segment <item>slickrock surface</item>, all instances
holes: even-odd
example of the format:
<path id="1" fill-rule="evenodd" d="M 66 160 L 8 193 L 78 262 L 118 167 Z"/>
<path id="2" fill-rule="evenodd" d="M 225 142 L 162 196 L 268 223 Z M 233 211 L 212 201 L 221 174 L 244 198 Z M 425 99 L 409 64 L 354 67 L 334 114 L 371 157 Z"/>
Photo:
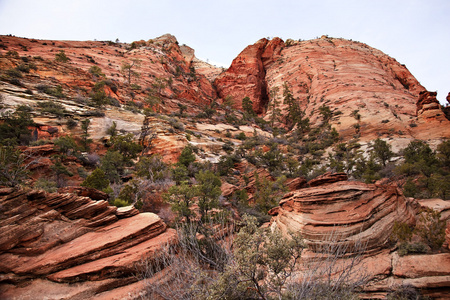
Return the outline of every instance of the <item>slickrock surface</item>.
<path id="1" fill-rule="evenodd" d="M 403 136 L 428 139 L 450 135 L 449 122 L 435 101 L 419 101 L 419 93 L 426 91 L 404 65 L 378 50 L 358 42 L 324 36 L 319 39 L 297 42 L 292 40 L 285 43 L 279 39 L 268 40 L 262 39 L 244 49 L 233 62 L 229 69 L 219 76 L 215 82 L 220 97 L 232 96 L 236 107 L 240 107 L 242 99 L 247 96 L 253 101 L 254 109 L 259 113 L 267 112 L 270 116 L 271 99 L 269 99 L 269 91 L 274 88 L 279 88 L 278 97 L 280 108 L 284 109 L 282 91 L 283 84 L 287 82 L 294 96 L 313 124 L 320 124 L 322 119 L 319 113 L 319 106 L 328 105 L 334 114 L 331 123 L 345 140 L 357 134 L 355 126 L 359 126 L 361 138 L 369 140 L 381 135 L 397 134 Z M 354 111 L 362 116 L 359 120 L 354 117 Z M 421 112 L 417 121 L 416 111 Z M 425 132 L 430 126 L 434 131 Z"/>
<path id="2" fill-rule="evenodd" d="M 339 238 L 338 243 L 346 243 L 351 246 L 355 241 L 359 241 L 367 245 L 367 251 L 379 250 L 386 246 L 394 221 L 405 222 L 409 223 L 414 222 L 414 212 L 410 205 L 397 188 L 390 186 L 379 186 L 366 184 L 358 182 L 339 181 L 325 185 L 306 188 L 287 193 L 281 201 L 275 221 L 283 231 L 293 230 L 300 231 L 308 244 L 313 248 L 318 246 L 331 234 L 337 234 Z"/>
<path id="3" fill-rule="evenodd" d="M 130 208 L 118 210 L 103 200 L 95 201 L 89 198 L 70 194 L 50 194 L 40 191 L 14 191 L 10 189 L 0 189 L 0 229 L 2 233 L 0 240 L 0 299 L 9 299 L 88 299 L 95 298 L 95 294 L 133 283 L 137 280 L 133 275 L 136 271 L 135 266 L 143 257 L 154 257 L 161 254 L 161 249 L 164 245 L 176 242 L 176 232 L 172 229 L 167 229 L 163 221 L 153 213 L 138 213 Z"/>
<path id="4" fill-rule="evenodd" d="M 131 45 L 104 41 L 56 41 L 29 39 L 7 36 L 1 36 L 4 52 L 15 50 L 21 55 L 40 58 L 33 60 L 38 69 L 29 71 L 32 77 L 22 79 L 27 84 L 30 79 L 30 87 L 37 84 L 62 85 L 64 92 L 71 96 L 87 96 L 97 80 L 89 71 L 89 67 L 96 66 L 100 67 L 102 71 L 115 85 L 120 87 L 119 91 L 106 85 L 104 90 L 107 94 L 123 103 L 132 100 L 129 91 L 125 92 L 128 88 L 128 80 L 121 70 L 122 64 L 127 63 L 132 64 L 133 60 L 140 60 L 133 70 L 142 76 L 132 78 L 130 83 L 138 85 L 142 88 L 134 90 L 135 100 L 144 101 L 147 95 L 144 90 L 157 82 L 157 78 L 165 80 L 172 78 L 172 83 L 161 90 L 162 97 L 167 99 L 173 106 L 174 111 L 177 107 L 175 103 L 182 103 L 188 105 L 190 109 L 196 109 L 192 104 L 208 104 L 215 96 L 215 90 L 210 82 L 203 73 L 211 74 L 220 72 L 220 68 L 209 65 L 208 72 L 203 64 L 199 72 L 195 72 L 195 65 L 191 62 L 196 59 L 194 53 L 190 56 L 184 56 L 175 37 L 169 34 L 157 38 L 136 42 Z M 18 58 L 0 58 L 0 69 L 8 69 L 13 67 L 15 63 L 20 62 Z M 55 62 L 55 54 L 62 50 L 71 61 L 64 63 Z M 80 88 L 84 88 L 88 92 L 84 95 L 80 94 Z M 38 95 L 45 99 L 46 95 L 42 93 Z M 164 108 L 171 110 L 170 105 Z"/>
<path id="5" fill-rule="evenodd" d="M 331 242 L 362 255 L 362 260 L 357 269 L 360 275 L 365 274 L 370 281 L 365 288 L 363 296 L 369 299 L 385 299 L 387 293 L 398 285 L 409 284 L 421 290 L 424 294 L 437 299 L 447 299 L 450 294 L 450 253 L 411 255 L 400 257 L 389 242 L 389 238 L 395 221 L 414 224 L 420 206 L 437 209 L 444 213 L 442 218 L 449 219 L 445 213 L 448 205 L 446 201 L 438 199 L 420 200 L 420 203 L 411 198 L 405 198 L 396 187 L 345 181 L 343 174 L 326 174 L 315 181 L 308 182 L 311 187 L 306 187 L 287 193 L 281 201 L 279 207 L 273 209 L 268 213 L 274 216 L 272 220 L 273 224 L 283 231 L 299 231 L 313 251 L 323 245 Z M 319 255 L 307 250 L 301 258 L 307 260 Z M 354 249 L 355 243 L 363 248 Z"/>

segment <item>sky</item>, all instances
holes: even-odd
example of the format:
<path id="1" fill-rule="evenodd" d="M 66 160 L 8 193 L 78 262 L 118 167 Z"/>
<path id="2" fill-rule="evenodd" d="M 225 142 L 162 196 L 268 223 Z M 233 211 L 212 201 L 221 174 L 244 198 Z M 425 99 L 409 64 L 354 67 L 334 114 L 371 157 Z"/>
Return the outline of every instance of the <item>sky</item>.
<path id="1" fill-rule="evenodd" d="M 448 103 L 445 99 L 450 90 L 450 0 L 444 0 L 296 0 L 190 0 L 44 0 L 0 0 L 0 34 L 10 34 L 21 37 L 41 39 L 68 40 L 108 40 L 126 42 L 151 39 L 167 33 L 174 35 L 180 43 L 194 48 L 197 57 L 218 66 L 228 67 L 236 56 L 247 46 L 264 37 L 275 37 L 307 40 L 326 35 L 331 37 L 351 39 L 365 43 L 386 53 L 405 65 L 426 89 L 438 92 L 438 99 L 443 104 Z"/>

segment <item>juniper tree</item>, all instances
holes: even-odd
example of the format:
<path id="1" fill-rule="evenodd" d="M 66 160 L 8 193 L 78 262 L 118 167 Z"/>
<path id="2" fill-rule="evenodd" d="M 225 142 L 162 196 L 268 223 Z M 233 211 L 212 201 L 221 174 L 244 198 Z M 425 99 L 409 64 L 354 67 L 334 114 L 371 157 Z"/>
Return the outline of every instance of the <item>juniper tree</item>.
<path id="1" fill-rule="evenodd" d="M 280 102 L 279 104 L 278 96 L 279 88 L 277 87 L 273 87 L 270 91 L 271 108 L 272 112 L 270 119 L 272 129 L 274 126 L 275 122 L 278 122 L 281 114 L 281 111 L 279 107 Z"/>
<path id="2" fill-rule="evenodd" d="M 200 211 L 202 221 L 207 221 L 209 211 L 214 208 L 217 208 L 219 204 L 219 197 L 221 194 L 221 182 L 219 177 L 215 175 L 212 171 L 206 170 L 208 171 L 200 171 L 195 177 L 198 183 L 198 187 L 197 185 L 199 195 L 198 200 L 198 204 Z"/>
<path id="3" fill-rule="evenodd" d="M 124 76 L 127 80 L 129 85 L 131 85 L 131 82 L 132 78 L 137 78 L 141 75 L 136 71 L 135 70 L 139 68 L 141 64 L 141 60 L 139 59 L 131 59 L 131 62 L 123 62 L 121 67 L 121 71 Z"/>

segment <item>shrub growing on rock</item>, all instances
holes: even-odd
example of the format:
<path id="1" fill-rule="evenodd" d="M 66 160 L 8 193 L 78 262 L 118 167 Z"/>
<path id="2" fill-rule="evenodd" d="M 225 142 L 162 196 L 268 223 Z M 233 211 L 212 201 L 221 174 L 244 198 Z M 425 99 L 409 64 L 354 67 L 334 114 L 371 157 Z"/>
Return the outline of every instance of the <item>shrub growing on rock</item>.
<path id="1" fill-rule="evenodd" d="M 55 53 L 55 61 L 64 63 L 70 61 L 70 58 L 67 57 L 64 50 L 60 50 L 56 55 Z"/>

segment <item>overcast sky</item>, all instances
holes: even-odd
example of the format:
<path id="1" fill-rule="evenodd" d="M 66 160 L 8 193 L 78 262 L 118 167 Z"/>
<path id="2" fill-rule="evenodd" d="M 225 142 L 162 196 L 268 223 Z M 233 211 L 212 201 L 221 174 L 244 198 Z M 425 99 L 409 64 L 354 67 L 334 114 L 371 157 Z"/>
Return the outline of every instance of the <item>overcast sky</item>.
<path id="1" fill-rule="evenodd" d="M 359 41 L 381 50 L 406 65 L 413 75 L 429 90 L 438 92 L 438 98 L 443 104 L 450 88 L 450 0 L 311 0 L 307 1 L 265 0 L 114 0 L 0 0 L 0 34 L 11 34 L 22 37 L 42 39 L 75 40 L 119 40 L 123 42 L 154 38 L 167 33 L 175 34 L 180 44 L 187 44 L 196 50 L 196 57 L 227 68 L 233 59 L 247 46 L 264 37 L 279 37 L 283 39 L 311 39 L 326 34 L 332 37 L 340 37 Z"/>

